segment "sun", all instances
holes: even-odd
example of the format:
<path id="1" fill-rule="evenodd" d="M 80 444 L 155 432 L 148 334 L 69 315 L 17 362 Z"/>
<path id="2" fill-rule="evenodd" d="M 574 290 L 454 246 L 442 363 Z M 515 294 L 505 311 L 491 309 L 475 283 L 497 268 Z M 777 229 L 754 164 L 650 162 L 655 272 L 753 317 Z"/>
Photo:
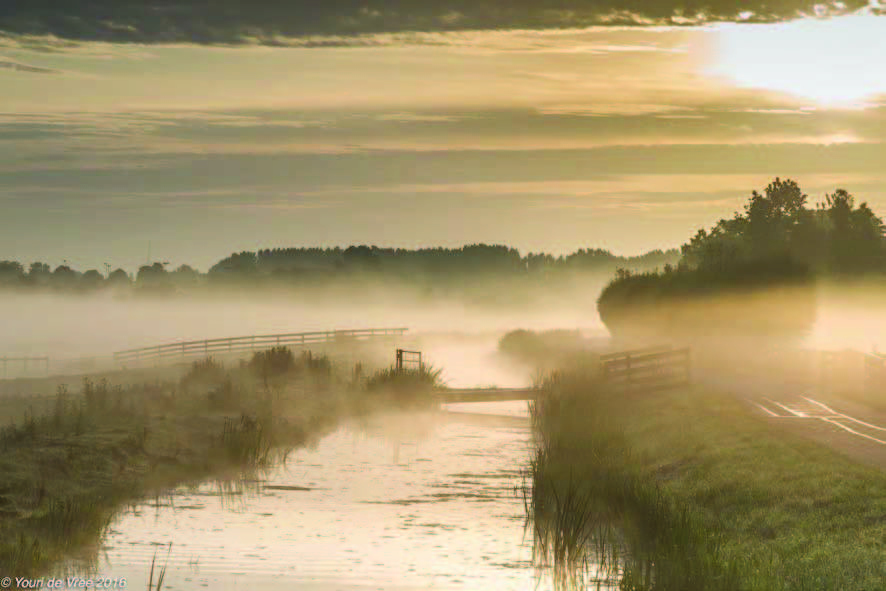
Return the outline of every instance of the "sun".
<path id="1" fill-rule="evenodd" d="M 883 61 L 886 56 L 886 17 L 866 13 L 825 19 L 807 19 L 771 25 L 747 24 L 732 24 L 719 27 L 714 32 L 716 49 L 708 73 L 728 78 L 737 85 L 786 93 L 810 100 L 824 107 L 837 107 L 858 105 L 882 95 L 886 98 L 886 68 Z"/>

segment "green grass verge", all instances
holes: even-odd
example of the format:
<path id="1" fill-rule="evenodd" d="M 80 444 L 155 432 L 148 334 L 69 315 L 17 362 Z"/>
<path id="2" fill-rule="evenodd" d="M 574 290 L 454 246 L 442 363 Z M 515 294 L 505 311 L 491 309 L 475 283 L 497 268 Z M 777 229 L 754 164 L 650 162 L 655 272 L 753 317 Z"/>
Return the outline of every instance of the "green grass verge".
<path id="1" fill-rule="evenodd" d="M 854 463 L 838 453 L 785 431 L 784 424 L 764 421 L 746 403 L 727 395 L 695 388 L 628 396 L 609 394 L 590 377 L 571 374 L 544 383 L 545 395 L 532 411 L 539 448 L 526 486 L 527 508 L 532 519 L 540 558 L 560 568 L 574 573 L 594 552 L 621 566 L 623 589 L 886 590 L 886 473 Z"/>

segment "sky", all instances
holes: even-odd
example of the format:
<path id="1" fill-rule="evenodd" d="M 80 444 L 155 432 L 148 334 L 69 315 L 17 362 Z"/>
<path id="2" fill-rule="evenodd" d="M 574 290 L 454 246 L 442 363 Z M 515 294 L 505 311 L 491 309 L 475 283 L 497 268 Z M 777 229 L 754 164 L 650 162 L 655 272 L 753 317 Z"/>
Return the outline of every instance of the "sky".
<path id="1" fill-rule="evenodd" d="M 841 187 L 886 215 L 886 17 L 879 3 L 815 5 L 784 1 L 777 14 L 759 14 L 724 0 L 715 4 L 717 15 L 664 11 L 668 3 L 633 2 L 629 12 L 610 2 L 551 2 L 563 11 L 534 11 L 520 3 L 435 3 L 433 8 L 406 10 L 407 3 L 387 0 L 369 8 L 348 2 L 328 3 L 310 19 L 304 0 L 277 15 L 271 1 L 242 4 L 229 0 L 209 16 L 200 0 L 188 0 L 174 6 L 159 0 L 67 3 L 11 0 L 0 9 L 0 258 L 102 269 L 105 262 L 132 271 L 150 258 L 205 269 L 232 252 L 263 248 L 365 244 L 414 248 L 484 242 L 558 254 L 599 246 L 624 255 L 680 246 L 698 229 L 729 215 L 777 176 L 796 179 L 814 202 Z"/>

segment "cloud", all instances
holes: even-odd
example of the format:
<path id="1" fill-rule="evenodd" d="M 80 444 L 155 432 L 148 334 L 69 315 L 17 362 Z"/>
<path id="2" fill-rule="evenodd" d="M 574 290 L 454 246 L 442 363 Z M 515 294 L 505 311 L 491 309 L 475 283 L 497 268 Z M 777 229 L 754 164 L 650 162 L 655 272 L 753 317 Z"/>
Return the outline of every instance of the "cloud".
<path id="1" fill-rule="evenodd" d="M 0 113 L 0 169 L 72 169 L 84 166 L 103 170 L 109 158 L 143 155 L 204 155 L 370 154 L 378 152 L 545 151 L 615 147 L 732 145 L 736 146 L 783 145 L 886 144 L 882 123 L 886 120 L 886 109 L 859 111 L 803 110 L 759 108 L 735 108 L 727 96 L 721 104 L 691 107 L 675 105 L 571 105 L 538 109 L 379 111 L 352 112 L 287 110 L 219 111 L 198 110 L 115 113 Z"/>
<path id="2" fill-rule="evenodd" d="M 20 72 L 40 74 L 57 74 L 62 72 L 49 68 L 47 68 L 25 64 L 19 62 L 6 59 L 0 58 L 0 70 L 11 70 L 16 72 Z"/>
<path id="3" fill-rule="evenodd" d="M 690 110 L 689 108 L 672 105 L 649 104 L 613 103 L 594 103 L 592 104 L 566 105 L 551 105 L 539 108 L 538 111 L 543 115 L 565 115 L 602 117 L 616 115 L 655 115 Z"/>
<path id="4" fill-rule="evenodd" d="M 717 21 L 772 22 L 804 15 L 823 16 L 864 10 L 872 14 L 882 14 L 885 10 L 874 2 L 851 0 L 824 2 L 813 0 L 710 0 L 703 2 L 676 0 L 642 0 L 632 3 L 632 10 L 625 10 L 620 0 L 555 0 L 540 8 L 535 0 L 480 0 L 472 3 L 429 0 L 405 3 L 401 0 L 379 0 L 368 7 L 363 0 L 342 0 L 338 2 L 257 0 L 236 0 L 220 6 L 212 0 L 180 0 L 172 4 L 161 0 L 84 0 L 77 2 L 62 0 L 5 0 L 0 17 L 0 32 L 12 35 L 80 41 L 105 41 L 113 43 L 285 44 L 294 38 L 309 36 L 345 36 L 376 33 L 489 29 L 586 27 L 596 25 L 621 26 L 693 26 Z M 315 38 L 314 43 L 328 45 Z"/>
<path id="5" fill-rule="evenodd" d="M 401 113 L 394 113 L 377 115 L 376 118 L 380 121 L 392 121 L 405 123 L 426 122 L 452 122 L 459 121 L 462 117 L 451 115 L 420 114 L 416 113 L 403 112 Z"/>

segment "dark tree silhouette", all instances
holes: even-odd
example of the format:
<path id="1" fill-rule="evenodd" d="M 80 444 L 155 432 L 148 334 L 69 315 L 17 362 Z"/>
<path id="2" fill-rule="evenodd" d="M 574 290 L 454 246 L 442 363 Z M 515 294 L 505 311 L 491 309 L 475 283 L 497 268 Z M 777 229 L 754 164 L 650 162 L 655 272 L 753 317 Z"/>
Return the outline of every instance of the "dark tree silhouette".
<path id="1" fill-rule="evenodd" d="M 104 276 L 98 271 L 93 269 L 85 272 L 80 279 L 81 286 L 87 290 L 95 290 L 102 286 L 105 280 Z"/>
<path id="2" fill-rule="evenodd" d="M 107 284 L 114 287 L 127 287 L 131 285 L 131 278 L 123 269 L 119 268 L 109 274 L 107 280 Z"/>
<path id="3" fill-rule="evenodd" d="M 19 263 L 15 261 L 9 261 L 5 260 L 0 262 L 0 283 L 7 286 L 20 284 L 25 276 L 23 266 Z"/>

